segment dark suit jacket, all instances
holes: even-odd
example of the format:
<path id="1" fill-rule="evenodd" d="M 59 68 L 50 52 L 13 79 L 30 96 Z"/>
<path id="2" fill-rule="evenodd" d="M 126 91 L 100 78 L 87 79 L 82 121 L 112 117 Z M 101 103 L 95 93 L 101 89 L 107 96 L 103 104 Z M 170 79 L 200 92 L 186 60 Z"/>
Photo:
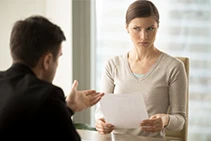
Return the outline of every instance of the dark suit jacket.
<path id="1" fill-rule="evenodd" d="M 13 137 L 17 140 L 18 139 L 27 139 L 32 140 L 29 138 L 36 139 L 49 138 L 57 139 L 61 140 L 66 139 L 70 141 L 80 141 L 80 138 L 73 125 L 71 118 L 73 112 L 66 106 L 64 94 L 61 88 L 55 86 L 50 83 L 41 80 L 37 78 L 33 72 L 26 66 L 22 64 L 13 64 L 9 69 L 3 72 L 0 72 L 0 140 L 4 137 L 10 138 Z"/>

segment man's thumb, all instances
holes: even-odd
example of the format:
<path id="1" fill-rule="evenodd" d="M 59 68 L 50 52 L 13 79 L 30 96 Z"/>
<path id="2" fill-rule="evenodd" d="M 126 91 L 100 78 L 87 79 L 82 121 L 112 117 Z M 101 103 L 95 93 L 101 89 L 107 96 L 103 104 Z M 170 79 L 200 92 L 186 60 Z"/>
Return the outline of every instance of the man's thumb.
<path id="1" fill-rule="evenodd" d="M 75 79 L 72 85 L 72 89 L 77 90 L 78 85 L 78 81 L 76 80 Z"/>

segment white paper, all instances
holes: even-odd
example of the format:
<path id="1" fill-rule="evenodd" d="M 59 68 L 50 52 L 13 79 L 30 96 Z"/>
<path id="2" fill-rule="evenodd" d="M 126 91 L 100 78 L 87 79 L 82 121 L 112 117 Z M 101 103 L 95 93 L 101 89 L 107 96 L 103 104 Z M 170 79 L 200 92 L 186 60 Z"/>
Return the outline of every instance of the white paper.
<path id="1" fill-rule="evenodd" d="M 105 119 L 107 123 L 110 123 L 116 127 L 114 128 L 140 128 L 140 124 L 142 120 L 150 118 L 149 117 L 146 108 L 142 93 L 141 95 L 141 92 L 136 92 L 134 93 L 115 94 L 109 93 L 104 95 L 100 102 L 100 105 Z"/>

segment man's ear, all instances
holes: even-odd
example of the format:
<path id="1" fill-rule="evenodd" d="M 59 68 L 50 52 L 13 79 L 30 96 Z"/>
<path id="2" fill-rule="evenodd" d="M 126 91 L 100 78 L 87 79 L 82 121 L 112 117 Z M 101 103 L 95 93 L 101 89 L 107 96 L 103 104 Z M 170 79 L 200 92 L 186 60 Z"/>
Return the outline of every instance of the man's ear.
<path id="1" fill-rule="evenodd" d="M 44 70 L 48 70 L 53 60 L 53 56 L 52 53 L 46 53 L 48 54 L 44 55 L 43 59 L 43 63 L 42 63 Z"/>

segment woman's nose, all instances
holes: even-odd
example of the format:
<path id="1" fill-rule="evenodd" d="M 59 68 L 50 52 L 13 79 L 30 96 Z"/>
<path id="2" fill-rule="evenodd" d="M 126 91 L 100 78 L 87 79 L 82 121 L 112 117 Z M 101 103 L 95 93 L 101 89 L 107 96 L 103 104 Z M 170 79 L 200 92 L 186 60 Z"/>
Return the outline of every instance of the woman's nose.
<path id="1" fill-rule="evenodd" d="M 148 37 L 148 33 L 145 31 L 141 31 L 140 34 L 140 38 L 143 39 L 147 39 Z"/>

